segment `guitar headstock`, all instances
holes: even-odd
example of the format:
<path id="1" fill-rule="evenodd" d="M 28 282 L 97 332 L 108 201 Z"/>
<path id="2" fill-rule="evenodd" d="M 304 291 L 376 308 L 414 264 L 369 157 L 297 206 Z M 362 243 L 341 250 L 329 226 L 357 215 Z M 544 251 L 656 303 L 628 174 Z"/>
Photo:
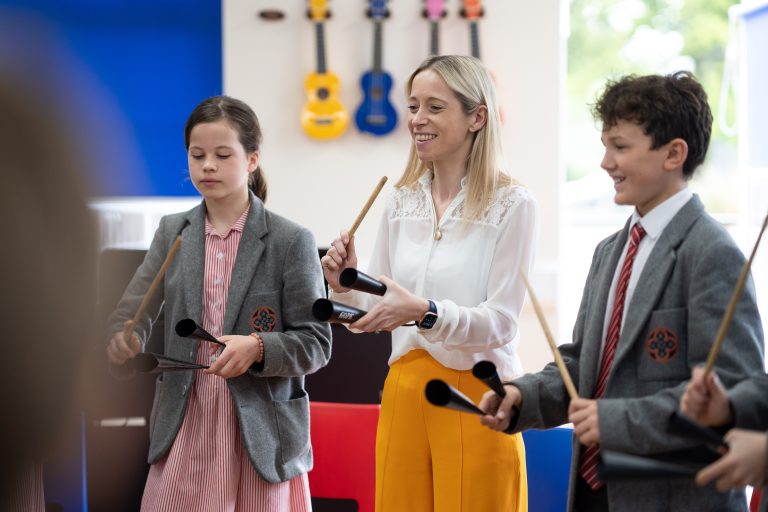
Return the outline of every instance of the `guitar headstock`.
<path id="1" fill-rule="evenodd" d="M 309 0 L 309 5 L 308 14 L 311 20 L 316 22 L 320 22 L 326 20 L 330 15 L 327 5 L 327 0 Z"/>
<path id="2" fill-rule="evenodd" d="M 368 16 L 374 19 L 380 19 L 389 17 L 389 11 L 387 5 L 388 0 L 369 0 Z"/>
<path id="3" fill-rule="evenodd" d="M 426 8 L 425 10 L 427 18 L 431 20 L 438 20 L 446 16 L 445 5 L 445 0 L 426 0 Z"/>
<path id="4" fill-rule="evenodd" d="M 472 21 L 477 19 L 483 16 L 483 9 L 481 5 L 481 0 L 464 0 L 464 6 L 462 10 L 462 14 L 467 20 Z"/>

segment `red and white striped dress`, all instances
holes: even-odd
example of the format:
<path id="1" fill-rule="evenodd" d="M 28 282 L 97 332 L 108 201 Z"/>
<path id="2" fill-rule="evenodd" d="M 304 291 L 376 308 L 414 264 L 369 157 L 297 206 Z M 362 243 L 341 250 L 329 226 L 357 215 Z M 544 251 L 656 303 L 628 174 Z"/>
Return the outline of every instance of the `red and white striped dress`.
<path id="1" fill-rule="evenodd" d="M 267 482 L 255 471 L 244 447 L 235 410 L 235 405 L 224 379 L 198 370 L 183 422 L 167 457 L 151 466 L 142 501 L 142 511 L 219 512 L 298 512 L 311 511 L 310 493 L 306 474 L 300 475 L 289 481 L 275 484 Z M 228 231 L 221 235 L 217 233 L 206 217 L 205 226 L 205 259 L 202 327 L 217 337 L 221 336 L 228 290 L 236 255 L 249 207 Z M 220 346 L 201 340 L 197 358 L 199 364 L 211 365 Z"/>
<path id="2" fill-rule="evenodd" d="M 45 508 L 45 503 L 43 479 L 43 465 L 40 463 L 32 463 L 30 462 L 19 467 L 15 476 L 9 483 L 5 493 L 0 492 L 0 510 L 7 512 L 44 512 Z"/>

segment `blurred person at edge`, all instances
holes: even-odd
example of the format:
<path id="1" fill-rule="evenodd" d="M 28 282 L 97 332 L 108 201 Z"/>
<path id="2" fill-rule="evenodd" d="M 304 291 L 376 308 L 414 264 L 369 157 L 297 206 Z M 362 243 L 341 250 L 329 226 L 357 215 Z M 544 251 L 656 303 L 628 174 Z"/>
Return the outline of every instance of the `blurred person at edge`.
<path id="1" fill-rule="evenodd" d="M 72 125 L 57 115 L 58 111 L 8 75 L 0 75 L 0 154 L 5 196 L 0 205 L 5 246 L 0 255 L 0 281 L 2 288 L 0 316 L 6 353 L 0 370 L 1 408 L 4 420 L 0 424 L 0 511 L 41 511 L 45 509 L 41 463 L 56 449 L 62 434 L 62 426 L 74 410 L 75 389 L 84 350 L 91 337 L 90 321 L 95 303 L 95 278 L 96 242 L 94 225 L 87 209 L 81 149 L 72 138 Z"/>

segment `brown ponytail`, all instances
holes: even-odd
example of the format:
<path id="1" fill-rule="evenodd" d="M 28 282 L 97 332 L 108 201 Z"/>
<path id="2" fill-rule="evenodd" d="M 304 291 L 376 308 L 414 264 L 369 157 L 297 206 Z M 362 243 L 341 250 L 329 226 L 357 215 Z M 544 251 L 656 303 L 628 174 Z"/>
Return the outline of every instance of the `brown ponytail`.
<path id="1" fill-rule="evenodd" d="M 262 170 L 260 164 L 255 171 L 250 175 L 248 185 L 250 189 L 262 202 L 266 203 L 267 193 L 267 183 Z"/>

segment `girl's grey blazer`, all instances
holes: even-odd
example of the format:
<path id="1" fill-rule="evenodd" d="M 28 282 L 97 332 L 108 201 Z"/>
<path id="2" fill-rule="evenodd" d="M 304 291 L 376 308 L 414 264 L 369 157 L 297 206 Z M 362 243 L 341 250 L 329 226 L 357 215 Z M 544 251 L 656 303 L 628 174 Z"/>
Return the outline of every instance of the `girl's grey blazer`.
<path id="1" fill-rule="evenodd" d="M 286 481 L 313 468 L 309 433 L 309 400 L 304 388 L 304 375 L 315 372 L 328 363 L 331 351 L 330 325 L 315 321 L 310 313 L 314 300 L 324 296 L 322 274 L 314 238 L 308 230 L 265 209 L 260 199 L 250 194 L 251 205 L 236 257 L 227 298 L 223 333 L 246 335 L 257 330 L 264 342 L 265 356 L 263 364 L 256 365 L 241 376 L 226 380 L 236 406 L 244 445 L 255 468 L 264 479 L 271 482 Z M 196 360 L 197 339 L 178 337 L 174 328 L 179 319 L 190 318 L 201 323 L 204 268 L 204 224 L 206 209 L 204 203 L 189 211 L 163 217 L 145 259 L 130 282 L 108 324 L 110 334 L 122 329 L 123 322 L 132 318 L 177 235 L 182 234 L 181 247 L 135 331 L 145 345 L 153 322 L 164 303 L 164 347 L 146 347 L 145 350 L 192 362 Z M 150 421 L 149 463 L 155 463 L 168 453 L 182 422 L 196 372 L 170 372 L 159 375 Z"/>

